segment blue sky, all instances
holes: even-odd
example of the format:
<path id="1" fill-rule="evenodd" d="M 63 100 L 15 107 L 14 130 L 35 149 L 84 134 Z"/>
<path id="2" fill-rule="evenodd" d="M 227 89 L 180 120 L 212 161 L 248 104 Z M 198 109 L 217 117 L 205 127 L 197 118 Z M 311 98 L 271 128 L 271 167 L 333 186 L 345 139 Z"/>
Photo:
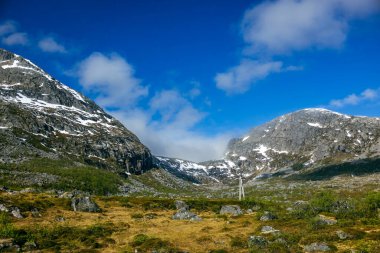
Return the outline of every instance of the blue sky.
<path id="1" fill-rule="evenodd" d="M 380 10 L 378 0 L 330 0 L 224 1 L 205 0 L 161 1 L 74 1 L 2 0 L 0 4 L 0 27 L 1 47 L 16 52 L 31 60 L 62 82 L 80 91 L 96 101 L 119 119 L 141 139 L 156 154 L 183 158 L 199 161 L 221 157 L 229 137 L 242 135 L 251 128 L 288 112 L 309 107 L 323 107 L 344 113 L 373 116 L 380 116 Z"/>

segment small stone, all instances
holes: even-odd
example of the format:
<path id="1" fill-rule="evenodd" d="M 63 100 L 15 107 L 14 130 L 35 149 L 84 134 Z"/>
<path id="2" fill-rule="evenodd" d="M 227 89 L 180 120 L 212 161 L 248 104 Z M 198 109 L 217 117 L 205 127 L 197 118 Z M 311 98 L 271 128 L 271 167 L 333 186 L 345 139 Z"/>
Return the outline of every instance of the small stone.
<path id="1" fill-rule="evenodd" d="M 330 251 L 331 249 L 326 243 L 322 243 L 316 242 L 309 245 L 306 245 L 304 248 L 305 252 L 321 252 Z"/>
<path id="2" fill-rule="evenodd" d="M 261 233 L 266 234 L 274 233 L 278 233 L 279 231 L 279 230 L 272 228 L 274 227 L 268 226 L 263 226 L 261 230 Z"/>
<path id="3" fill-rule="evenodd" d="M 266 211 L 265 211 L 263 215 L 260 217 L 260 221 L 266 221 L 273 220 L 277 219 L 277 216 L 276 216 L 270 212 Z"/>
<path id="4" fill-rule="evenodd" d="M 64 222 L 65 220 L 66 219 L 62 216 L 58 216 L 54 219 L 58 222 Z"/>
<path id="5" fill-rule="evenodd" d="M 341 230 L 337 230 L 339 231 L 336 231 L 336 233 L 339 238 L 339 239 L 344 240 L 352 237 L 351 235 Z"/>
<path id="6" fill-rule="evenodd" d="M 318 214 L 317 219 L 318 224 L 323 225 L 333 225 L 337 223 L 337 220 L 333 217 L 328 217 L 323 215 L 319 215 Z"/>
<path id="7" fill-rule="evenodd" d="M 267 240 L 263 237 L 261 236 L 257 236 L 253 235 L 248 238 L 248 246 L 251 247 L 257 247 L 261 248 L 266 246 L 268 244 Z"/>
<path id="8" fill-rule="evenodd" d="M 236 205 L 225 205 L 221 207 L 220 213 L 221 215 L 226 214 L 234 216 L 238 216 L 243 214 L 242 210 L 241 210 L 240 206 Z"/>
<path id="9" fill-rule="evenodd" d="M 31 211 L 33 217 L 41 217 L 42 216 L 37 208 L 33 208 Z"/>
<path id="10" fill-rule="evenodd" d="M 23 251 L 31 251 L 37 248 L 37 246 L 35 242 L 33 241 L 29 241 L 27 242 L 26 242 L 22 248 Z"/>
<path id="11" fill-rule="evenodd" d="M 20 209 L 17 207 L 12 207 L 11 209 L 11 213 L 15 218 L 22 219 L 23 217 L 21 214 Z"/>
<path id="12" fill-rule="evenodd" d="M 0 205 L 0 211 L 5 212 L 9 212 L 9 210 L 5 205 L 1 204 Z"/>

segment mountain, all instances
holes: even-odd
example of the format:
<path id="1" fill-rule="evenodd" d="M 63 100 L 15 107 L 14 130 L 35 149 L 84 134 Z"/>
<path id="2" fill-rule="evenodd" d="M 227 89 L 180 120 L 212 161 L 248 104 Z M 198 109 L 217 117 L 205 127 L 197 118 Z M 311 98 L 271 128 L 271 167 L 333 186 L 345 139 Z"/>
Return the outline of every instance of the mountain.
<path id="1" fill-rule="evenodd" d="M 15 163 L 38 157 L 44 157 L 54 159 L 68 159 L 104 168 L 120 173 L 139 173 L 148 170 L 152 167 L 153 158 L 149 150 L 140 142 L 138 138 L 118 121 L 89 99 L 55 79 L 27 59 L 0 48 L 0 162 Z"/>
<path id="2" fill-rule="evenodd" d="M 225 156 L 222 160 L 205 162 L 199 164 L 173 159 L 162 160 L 162 167 L 171 169 L 204 182 L 211 181 L 215 179 L 219 181 L 235 181 L 240 175 L 246 180 L 269 176 L 275 174 L 290 174 L 316 168 L 370 158 L 377 158 L 380 154 L 380 118 L 375 118 L 346 115 L 320 108 L 310 108 L 301 110 L 281 116 L 269 122 L 252 129 L 245 135 L 240 138 L 233 139 L 229 142 Z"/>

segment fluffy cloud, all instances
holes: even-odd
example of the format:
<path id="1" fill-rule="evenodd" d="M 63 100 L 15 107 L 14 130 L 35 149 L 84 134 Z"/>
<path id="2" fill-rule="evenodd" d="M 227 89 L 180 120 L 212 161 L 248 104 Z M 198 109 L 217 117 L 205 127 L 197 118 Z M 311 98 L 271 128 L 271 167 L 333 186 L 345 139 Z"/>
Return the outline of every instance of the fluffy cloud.
<path id="1" fill-rule="evenodd" d="M 58 43 L 54 38 L 50 37 L 45 37 L 47 38 L 44 38 L 38 42 L 38 46 L 42 51 L 50 53 L 65 53 L 66 51 L 65 47 L 61 44 Z"/>
<path id="2" fill-rule="evenodd" d="M 107 107 L 114 107 L 131 106 L 141 97 L 148 95 L 148 87 L 142 85 L 140 80 L 134 77 L 135 72 L 133 66 L 128 63 L 125 59 L 116 54 L 107 55 L 97 52 L 95 52 L 79 64 L 78 72 L 77 73 L 80 79 L 80 83 L 84 88 L 86 90 L 90 92 L 95 92 L 96 100 L 100 105 Z"/>
<path id="3" fill-rule="evenodd" d="M 275 56 L 285 56 L 293 52 L 313 48 L 338 48 L 342 46 L 347 36 L 350 21 L 357 18 L 365 17 L 380 10 L 380 2 L 376 0 L 322 0 L 318 1 L 314 0 L 281 0 L 271 1 L 267 0 L 249 9 L 245 13 L 241 25 L 241 33 L 245 43 L 245 46 L 243 50 L 244 58 L 254 58 L 257 60 L 241 60 L 240 64 L 231 68 L 224 73 L 217 74 L 215 78 L 216 86 L 230 94 L 245 93 L 253 83 L 268 76 L 269 74 L 279 72 L 282 68 L 281 63 L 270 59 Z M 294 66 L 287 66 L 282 69 L 287 71 L 302 70 L 302 67 Z"/>
<path id="4" fill-rule="evenodd" d="M 2 39 L 2 43 L 9 46 L 20 45 L 27 45 L 28 43 L 28 37 L 26 33 L 17 32 L 17 33 L 10 34 L 9 36 L 5 37 Z"/>
<path id="5" fill-rule="evenodd" d="M 365 89 L 362 93 L 358 94 L 353 94 L 349 95 L 346 97 L 341 99 L 331 100 L 329 104 L 330 107 L 341 108 L 341 107 L 358 105 L 359 104 L 368 101 L 372 101 L 379 97 L 379 90 L 369 89 Z"/>
<path id="6" fill-rule="evenodd" d="M 0 36 L 6 35 L 7 34 L 12 33 L 16 31 L 16 26 L 15 22 L 11 21 L 7 21 L 3 23 L 0 26 Z"/>
<path id="7" fill-rule="evenodd" d="M 239 65 L 234 67 L 223 73 L 218 73 L 215 78 L 216 83 L 217 87 L 225 91 L 229 94 L 245 93 L 249 89 L 251 84 L 259 80 L 264 78 L 268 75 L 275 72 L 280 72 L 282 69 L 282 62 L 268 62 L 260 63 L 260 62 L 247 59 L 244 59 Z"/>
<path id="8" fill-rule="evenodd" d="M 105 107 L 129 129 L 137 135 L 143 143 L 149 147 L 153 154 L 198 161 L 221 158 L 226 147 L 228 141 L 232 135 L 227 133 L 212 135 L 204 134 L 193 129 L 208 115 L 195 107 L 186 97 L 191 97 L 191 92 L 198 96 L 199 92 L 190 91 L 183 94 L 177 90 L 161 90 L 148 99 L 147 106 L 143 108 L 138 106 L 137 100 L 143 97 L 147 99 L 148 89 L 141 84 L 142 82 L 134 76 L 134 68 L 123 58 L 116 54 L 108 56 L 100 53 L 94 53 L 79 64 L 77 73 L 80 83 L 86 92 L 98 95 L 95 100 Z"/>
<path id="9" fill-rule="evenodd" d="M 222 157 L 228 142 L 232 135 L 231 133 L 224 133 L 212 135 L 204 134 L 192 129 L 192 125 L 196 124 L 203 117 L 199 117 L 200 112 L 195 109 L 190 110 L 188 109 L 180 110 L 174 116 L 175 120 L 171 122 L 167 122 L 164 120 L 154 120 L 150 111 L 138 109 L 126 111 L 121 111 L 113 112 L 113 115 L 119 119 L 125 124 L 127 128 L 134 132 L 138 136 L 142 142 L 150 148 L 153 154 L 163 156 L 180 158 L 198 162 L 213 159 L 219 159 Z M 187 118 L 191 120 L 182 120 Z"/>
<path id="10" fill-rule="evenodd" d="M 341 46 L 346 39 L 348 28 L 348 22 L 354 18 L 363 17 L 372 13 L 379 9 L 379 0 L 323 0 L 319 1 L 311 0 L 279 0 L 277 1 L 267 1 L 252 8 L 245 13 L 242 24 L 243 38 L 248 45 L 255 53 L 264 49 L 266 53 L 275 54 L 280 54 L 312 47 L 327 48 L 337 48 Z"/>

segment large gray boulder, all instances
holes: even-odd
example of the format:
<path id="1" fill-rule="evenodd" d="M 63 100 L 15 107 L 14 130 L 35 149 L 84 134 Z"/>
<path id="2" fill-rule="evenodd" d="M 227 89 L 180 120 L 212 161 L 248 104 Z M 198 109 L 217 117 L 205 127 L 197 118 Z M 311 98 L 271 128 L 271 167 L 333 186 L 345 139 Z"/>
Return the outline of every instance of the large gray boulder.
<path id="1" fill-rule="evenodd" d="M 260 221 L 268 221 L 277 219 L 277 216 L 268 211 L 265 211 L 263 215 L 260 217 Z"/>
<path id="2" fill-rule="evenodd" d="M 71 206 L 74 211 L 89 212 L 100 212 L 101 210 L 97 204 L 88 196 L 76 196 L 71 199 Z"/>
<path id="3" fill-rule="evenodd" d="M 305 252 L 323 252 L 330 251 L 331 249 L 326 243 L 322 242 L 323 243 L 317 242 L 313 243 L 309 245 L 306 245 L 304 248 Z"/>
<path id="4" fill-rule="evenodd" d="M 202 220 L 200 217 L 193 213 L 189 211 L 189 206 L 183 201 L 178 200 L 174 202 L 177 209 L 177 211 L 172 217 L 173 220 L 185 220 L 196 221 L 200 221 Z"/>
<path id="5" fill-rule="evenodd" d="M 241 210 L 240 206 L 236 205 L 225 205 L 221 207 L 220 213 L 221 215 L 225 214 L 227 215 L 238 216 L 243 214 L 242 210 Z"/>

